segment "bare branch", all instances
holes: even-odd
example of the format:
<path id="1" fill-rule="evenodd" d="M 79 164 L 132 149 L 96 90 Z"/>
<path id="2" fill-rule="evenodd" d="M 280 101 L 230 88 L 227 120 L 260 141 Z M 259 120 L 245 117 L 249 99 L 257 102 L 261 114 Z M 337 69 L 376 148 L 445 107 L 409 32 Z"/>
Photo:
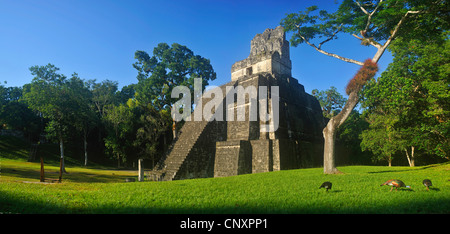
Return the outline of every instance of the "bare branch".
<path id="1" fill-rule="evenodd" d="M 360 1 L 355 1 L 355 2 L 360 8 L 364 13 L 364 14 L 368 15 L 370 14 L 366 11 L 368 10 L 364 10 L 366 9 L 362 7 L 362 5 L 358 2 Z"/>
<path id="2" fill-rule="evenodd" d="M 355 34 L 353 34 L 351 35 L 360 40 L 361 40 L 361 41 L 363 45 L 363 42 L 367 43 L 373 46 L 378 49 L 382 48 L 382 45 L 379 43 L 375 41 L 371 38 L 360 37 Z M 364 45 L 366 45 L 365 43 Z"/>
<path id="3" fill-rule="evenodd" d="M 318 48 L 319 49 L 321 49 L 321 46 L 325 43 L 333 39 L 336 34 L 340 31 L 341 31 L 341 29 L 343 25 L 343 23 L 341 23 L 341 24 L 333 34 L 325 40 L 323 42 L 319 43 Z"/>
<path id="4" fill-rule="evenodd" d="M 360 40 L 363 40 L 365 38 L 357 36 L 356 34 L 353 34 L 351 35 Z"/>
<path id="5" fill-rule="evenodd" d="M 361 35 L 362 37 L 357 36 L 356 34 L 351 34 L 362 42 L 360 43 L 364 45 L 369 45 L 369 44 L 373 46 L 379 50 L 382 48 L 382 45 L 371 38 L 367 38 L 366 35 L 371 23 L 371 19 L 372 17 L 377 11 L 383 1 L 384 0 L 380 0 L 373 11 L 369 13 L 359 2 L 360 1 L 355 1 L 355 4 L 358 5 L 363 12 L 363 13 L 367 15 L 367 22 L 365 27 L 363 31 L 361 31 Z"/>
<path id="6" fill-rule="evenodd" d="M 303 41 L 315 49 L 319 52 L 324 54 L 341 60 L 347 62 L 356 64 L 362 66 L 363 64 L 363 62 L 343 57 L 336 54 L 330 53 L 323 50 L 315 45 L 311 43 L 303 36 L 302 36 L 299 31 L 298 34 L 302 39 Z M 342 25 L 341 23 L 341 26 L 337 29 L 339 30 L 332 35 L 334 35 L 339 31 Z M 320 44 L 320 46 L 327 41 L 328 41 L 328 39 L 326 40 Z M 299 29 L 300 29 L 300 26 L 298 25 L 294 25 Z"/>
<path id="7" fill-rule="evenodd" d="M 349 94 L 349 97 L 347 101 L 341 111 L 336 117 L 335 115 L 335 123 L 337 124 L 337 128 L 338 128 L 343 124 L 357 104 L 359 102 L 358 91 L 354 91 Z"/>
<path id="8" fill-rule="evenodd" d="M 363 32 L 367 32 L 368 29 L 371 23 L 371 19 L 372 17 L 376 12 L 383 1 L 384 0 L 380 0 L 373 11 L 370 13 L 358 2 L 360 1 L 355 1 L 355 4 L 359 6 L 357 7 L 360 7 L 361 11 L 368 16 L 367 21 L 365 28 Z M 365 37 L 364 35 L 361 36 Z"/>
<path id="9" fill-rule="evenodd" d="M 384 0 L 380 0 L 376 7 L 375 8 L 368 16 L 367 25 L 366 23 L 365 31 L 367 31 L 370 25 L 372 16 L 373 16 L 375 12 L 376 12 L 383 1 Z"/>
<path id="10" fill-rule="evenodd" d="M 299 35 L 303 40 L 305 42 L 309 45 L 315 49 L 319 52 L 326 55 L 339 59 L 343 61 L 356 64 L 362 66 L 363 64 L 364 63 L 356 60 L 355 60 L 343 57 L 336 54 L 330 53 L 323 50 L 319 48 L 313 44 L 311 43 L 305 38 L 301 35 Z"/>
<path id="11" fill-rule="evenodd" d="M 395 27 L 388 40 L 385 44 L 384 46 L 388 47 L 387 46 L 389 41 L 390 44 L 390 42 L 396 35 L 401 25 L 404 21 L 408 15 L 409 14 L 417 14 L 422 12 L 419 11 L 409 11 L 405 13 L 405 14 L 397 24 Z"/>
<path id="12" fill-rule="evenodd" d="M 365 37 L 360 37 L 355 34 L 353 34 L 351 35 L 360 40 L 363 40 L 364 38 Z"/>
<path id="13" fill-rule="evenodd" d="M 352 34 L 354 37 L 371 45 L 377 48 L 377 51 L 372 60 L 377 63 L 391 42 L 395 37 L 401 25 L 409 14 L 414 14 L 423 13 L 420 11 L 409 11 L 405 13 L 405 14 L 397 24 L 391 34 L 387 41 L 382 45 L 370 38 L 366 38 L 364 34 L 361 35 L 364 37 L 360 37 L 354 34 Z M 328 56 L 336 58 L 346 62 L 356 64 L 361 66 L 365 63 L 359 61 L 348 58 L 346 58 L 336 54 L 330 53 L 321 49 L 321 46 L 325 43 L 333 39 L 334 36 L 340 31 L 343 24 L 341 24 L 338 28 L 332 35 L 322 42 L 317 46 L 314 44 L 309 42 L 305 37 L 298 33 L 299 37 L 307 44 L 312 47 L 319 52 Z M 358 1 L 354 1 L 368 17 L 368 21 L 365 30 L 367 30 L 370 24 L 371 17 L 374 15 L 383 1 L 384 0 L 380 0 L 374 10 L 370 14 Z M 296 25 L 297 28 L 300 29 L 300 25 Z"/>
<path id="14" fill-rule="evenodd" d="M 375 55 L 372 60 L 375 62 L 379 62 L 377 61 L 379 60 L 386 49 L 395 37 L 397 34 L 400 27 L 409 14 L 414 14 L 423 13 L 420 11 L 409 11 L 405 13 L 405 14 L 400 20 L 395 27 L 387 41 L 386 41 L 382 47 L 378 49 L 377 53 Z"/>

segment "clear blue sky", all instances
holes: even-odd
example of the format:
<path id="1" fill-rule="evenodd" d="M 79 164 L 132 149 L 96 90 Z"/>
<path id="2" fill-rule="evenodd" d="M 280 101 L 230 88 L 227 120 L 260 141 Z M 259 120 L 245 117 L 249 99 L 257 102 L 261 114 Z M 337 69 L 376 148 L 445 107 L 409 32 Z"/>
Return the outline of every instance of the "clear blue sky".
<path id="1" fill-rule="evenodd" d="M 197 54 L 210 59 L 218 78 L 210 85 L 221 85 L 231 80 L 230 70 L 233 63 L 248 57 L 250 50 L 250 41 L 257 33 L 261 33 L 267 28 L 276 28 L 286 13 L 297 12 L 315 4 L 321 8 L 332 11 L 337 8 L 334 0 L 314 1 L 310 0 L 292 1 L 277 0 L 271 1 L 193 0 L 180 1 L 150 0 L 146 1 L 126 0 L 121 1 L 91 0 L 0 0 L 0 82 L 8 81 L 6 86 L 19 86 L 31 82 L 32 78 L 28 68 L 35 65 L 44 65 L 51 63 L 60 68 L 60 72 L 68 76 L 76 71 L 82 79 L 112 80 L 118 81 L 120 87 L 137 82 L 137 72 L 133 67 L 135 50 L 143 50 L 151 54 L 155 46 L 162 41 L 171 44 L 175 42 L 186 46 Z M 358 66 L 341 61 L 319 53 L 307 45 L 303 44 L 298 47 L 291 47 L 292 73 L 309 93 L 314 89 L 324 90 L 334 85 L 343 95 L 347 83 L 357 71 Z M 324 45 L 323 49 L 362 61 L 374 55 L 375 49 L 360 45 L 358 40 L 350 36 L 341 36 L 340 39 Z M 392 58 L 388 52 L 380 61 L 381 72 L 387 67 Z"/>

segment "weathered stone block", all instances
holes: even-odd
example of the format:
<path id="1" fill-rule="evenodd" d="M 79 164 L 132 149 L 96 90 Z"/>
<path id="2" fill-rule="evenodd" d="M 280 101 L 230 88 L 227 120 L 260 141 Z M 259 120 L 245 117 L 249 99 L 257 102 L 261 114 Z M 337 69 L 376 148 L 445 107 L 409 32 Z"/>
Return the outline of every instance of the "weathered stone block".
<path id="1" fill-rule="evenodd" d="M 231 141 L 216 142 L 216 153 L 215 162 L 214 177 L 221 177 L 252 173 L 251 167 L 252 163 L 251 152 L 251 148 L 249 142 L 241 140 Z"/>
<path id="2" fill-rule="evenodd" d="M 279 26 L 274 29 L 267 29 L 261 34 L 256 35 L 251 42 L 251 50 L 248 58 L 237 62 L 232 66 L 231 73 L 232 80 L 237 80 L 245 76 L 249 76 L 253 74 L 264 72 L 275 74 L 291 76 L 291 69 L 292 67 L 289 52 L 289 43 L 286 39 L 283 27 Z"/>
<path id="3" fill-rule="evenodd" d="M 258 140 L 252 140 L 250 141 L 252 149 L 252 173 L 258 173 L 272 171 L 273 169 L 272 145 L 272 140 L 268 139 L 260 139 Z"/>

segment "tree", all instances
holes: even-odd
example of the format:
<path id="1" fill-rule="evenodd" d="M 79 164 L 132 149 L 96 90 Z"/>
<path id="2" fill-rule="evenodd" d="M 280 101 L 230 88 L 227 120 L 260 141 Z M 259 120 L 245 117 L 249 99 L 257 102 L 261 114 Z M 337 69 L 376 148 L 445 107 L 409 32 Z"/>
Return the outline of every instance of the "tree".
<path id="1" fill-rule="evenodd" d="M 341 32 L 348 33 L 360 40 L 361 44 L 367 46 L 372 46 L 377 49 L 371 59 L 371 63 L 377 63 L 393 40 L 402 37 L 406 38 L 423 37 L 444 30 L 448 27 L 447 13 L 448 5 L 447 1 L 437 0 L 432 2 L 423 0 L 406 1 L 394 0 L 370 0 L 358 1 L 344 0 L 335 13 L 329 13 L 324 10 L 317 11 L 319 7 L 313 6 L 308 8 L 303 12 L 289 14 L 280 22 L 286 31 L 294 32 L 290 40 L 293 47 L 305 43 L 321 53 L 341 60 L 363 66 L 363 62 L 325 51 L 321 46 L 337 38 L 337 34 Z M 358 93 L 365 83 L 356 82 L 357 76 L 352 81 L 355 85 L 348 89 L 348 100 L 340 113 L 332 118 L 323 130 L 324 140 L 324 173 L 328 174 L 339 173 L 335 165 L 335 139 L 337 129 L 343 124 L 359 101 Z M 364 76 L 360 81 L 369 81 L 372 77 Z M 318 45 L 314 44 L 312 40 L 322 38 Z M 366 67 L 370 65 L 367 61 Z"/>
<path id="2" fill-rule="evenodd" d="M 74 73 L 71 78 L 68 82 L 68 85 L 71 91 L 76 104 L 74 107 L 77 114 L 76 118 L 74 120 L 73 124 L 78 131 L 82 133 L 84 154 L 84 165 L 87 166 L 88 162 L 88 153 L 87 149 L 88 143 L 88 136 L 90 132 L 93 128 L 99 124 L 99 119 L 95 112 L 95 109 L 93 101 L 93 94 L 90 89 L 91 81 L 86 82 L 79 77 L 77 73 Z"/>
<path id="3" fill-rule="evenodd" d="M 98 136 L 97 141 L 97 145 L 106 146 L 104 139 L 106 136 L 108 130 L 106 128 L 107 122 L 106 117 L 106 113 L 108 106 L 113 105 L 117 105 L 117 96 L 116 96 L 118 88 L 118 81 L 105 80 L 101 82 L 97 83 L 96 80 L 89 80 L 87 85 L 92 94 L 92 102 L 97 114 L 99 121 L 97 127 L 97 134 Z M 100 149 L 104 150 L 103 148 Z"/>
<path id="4" fill-rule="evenodd" d="M 336 134 L 336 138 L 339 143 L 343 146 L 347 148 L 351 152 L 349 158 L 353 162 L 366 162 L 366 154 L 361 154 L 361 150 L 360 146 L 361 140 L 359 136 L 362 132 L 368 128 L 368 123 L 363 119 L 361 114 L 357 111 L 353 110 L 346 121 L 340 126 Z M 333 85 L 330 89 L 324 91 L 320 91 L 316 89 L 312 90 L 312 95 L 318 99 L 322 109 L 324 117 L 331 118 L 339 113 L 346 102 L 348 100 L 341 95 Z"/>
<path id="5" fill-rule="evenodd" d="M 108 151 L 108 153 L 112 158 L 116 157 L 118 164 L 118 169 L 120 166 L 120 162 L 126 162 L 126 156 L 127 148 L 131 144 L 130 142 L 134 139 L 130 139 L 127 137 L 130 132 L 132 132 L 132 120 L 135 118 L 130 108 L 125 104 L 119 104 L 118 106 L 112 105 L 106 106 L 105 111 L 105 120 L 108 127 L 109 131 L 105 139 L 105 146 Z"/>
<path id="6" fill-rule="evenodd" d="M 188 87 L 191 91 L 192 97 L 194 93 L 194 78 L 202 78 L 202 92 L 208 84 L 210 80 L 215 80 L 216 76 L 209 59 L 207 59 L 195 54 L 185 46 L 175 43 L 170 47 L 165 43 L 160 43 L 153 51 L 153 56 L 151 57 L 144 51 L 136 51 L 135 57 L 138 61 L 132 65 L 138 72 L 138 83 L 136 89 L 136 98 L 139 103 L 151 103 L 157 110 L 168 109 L 178 100 L 170 96 L 174 87 L 183 85 Z"/>
<path id="7" fill-rule="evenodd" d="M 391 166 L 394 153 L 398 151 L 402 144 L 400 134 L 396 130 L 394 126 L 399 120 L 398 116 L 393 113 L 387 113 L 380 110 L 380 114 L 376 115 L 371 115 L 367 118 L 366 118 L 370 125 L 368 129 L 363 131 L 361 135 L 362 142 L 361 143 L 361 148 L 363 151 L 368 150 L 372 151 L 374 154 L 373 160 L 375 161 L 384 160 L 388 161 L 390 167 Z"/>
<path id="8" fill-rule="evenodd" d="M 2 85 L 0 85 L 0 129 L 3 128 L 19 130 L 23 132 L 25 136 L 31 141 L 35 141 L 39 136 L 41 128 L 41 123 L 40 118 L 35 112 L 28 108 L 27 104 L 21 100 L 22 96 L 22 87 L 5 87 Z"/>
<path id="9" fill-rule="evenodd" d="M 331 85 L 330 89 L 324 91 L 320 91 L 316 89 L 312 90 L 312 95 L 317 98 L 321 106 L 323 113 L 324 117 L 329 118 L 331 118 L 339 113 L 347 100 L 347 99 L 342 96 L 337 90 L 336 87 L 332 86 Z"/>
<path id="10" fill-rule="evenodd" d="M 396 131 L 399 140 L 397 150 L 405 152 L 410 166 L 414 166 L 415 153 L 420 152 L 437 155 L 443 157 L 448 157 L 449 148 L 450 116 L 450 72 L 449 68 L 450 44 L 447 37 L 448 32 L 433 38 L 429 37 L 424 42 L 420 39 L 413 39 L 408 41 L 398 40 L 391 47 L 394 57 L 393 61 L 377 80 L 369 81 L 362 93 L 362 103 L 365 110 L 365 115 L 371 118 L 383 117 L 387 113 L 398 120 L 390 126 Z M 386 117 L 384 123 L 389 122 Z"/>
<path id="11" fill-rule="evenodd" d="M 31 74 L 35 76 L 30 84 L 24 85 L 24 92 L 23 96 L 24 100 L 29 106 L 32 109 L 39 112 L 50 121 L 45 130 L 51 135 L 53 135 L 59 140 L 62 169 L 65 173 L 64 158 L 64 139 L 70 126 L 74 121 L 76 114 L 74 107 L 76 106 L 76 102 L 69 87 L 67 78 L 63 75 L 56 72 L 60 69 L 51 64 L 44 66 L 34 66 L 30 68 Z"/>
<path id="12" fill-rule="evenodd" d="M 135 95 L 136 84 L 129 84 L 131 85 L 123 86 L 121 90 L 116 93 L 117 99 L 118 102 L 123 104 L 127 103 L 129 99 L 133 99 Z"/>
<path id="13" fill-rule="evenodd" d="M 406 94 L 410 91 L 406 91 L 412 87 L 401 77 L 393 77 L 393 79 L 386 79 L 382 76 L 387 73 L 384 71 L 383 75 L 375 80 L 369 81 L 361 93 L 362 107 L 365 109 L 363 115 L 365 119 L 370 123 L 369 128 L 362 133 L 361 138 L 362 138 L 361 147 L 364 150 L 368 150 L 374 152 L 374 161 L 381 160 L 387 160 L 390 167 L 394 154 L 398 151 L 403 150 L 409 142 L 405 140 L 406 132 L 412 133 L 411 129 L 404 131 L 399 128 L 403 125 L 402 121 L 404 121 L 402 117 L 406 110 L 410 108 L 410 103 L 414 102 L 411 96 Z M 409 118 L 421 121 L 415 116 L 409 116 Z M 409 115 L 413 114 L 412 111 Z"/>
<path id="14" fill-rule="evenodd" d="M 138 131 L 138 140 L 142 141 L 146 139 L 150 141 L 156 141 L 171 126 L 167 124 L 167 119 L 170 118 L 170 109 L 177 100 L 171 97 L 172 90 L 177 86 L 187 86 L 191 91 L 191 97 L 195 98 L 190 101 L 192 106 L 194 103 L 194 99 L 199 97 L 194 97 L 194 79 L 197 78 L 202 78 L 202 92 L 210 81 L 216 79 L 216 74 L 213 69 L 210 60 L 198 55 L 185 46 L 175 43 L 170 46 L 165 43 L 160 43 L 153 51 L 152 57 L 146 51 L 136 51 L 135 56 L 136 61 L 133 66 L 138 72 L 137 78 L 138 82 L 135 88 L 135 95 L 136 105 L 139 105 L 145 116 L 141 117 L 140 122 L 142 124 Z M 154 155 L 155 149 L 153 143 L 146 143 L 144 147 L 146 154 Z M 173 132 L 173 140 L 176 136 L 175 129 Z M 173 121 L 174 130 L 177 124 Z M 166 139 L 165 134 L 162 138 Z"/>
<path id="15" fill-rule="evenodd" d="M 103 118 L 105 114 L 107 106 L 111 104 L 116 104 L 117 99 L 116 97 L 116 93 L 118 89 L 118 82 L 116 81 L 105 80 L 100 83 L 95 83 L 95 79 L 90 81 L 91 91 L 93 96 L 92 99 L 95 106 L 97 110 L 97 112 L 100 116 L 100 118 Z"/>
<path id="16" fill-rule="evenodd" d="M 356 164 L 366 164 L 370 162 L 370 158 L 372 157 L 372 153 L 368 152 L 363 152 L 361 146 L 361 138 L 360 136 L 364 130 L 368 129 L 369 124 L 362 116 L 357 110 L 353 110 L 346 121 L 340 126 L 336 134 L 337 142 L 342 145 L 346 147 L 350 152 L 348 156 L 351 163 Z"/>
<path id="17" fill-rule="evenodd" d="M 144 155 L 139 158 L 147 159 L 147 158 L 152 160 L 152 169 L 155 165 L 155 161 L 158 160 L 157 156 L 159 152 L 158 147 L 161 145 L 159 140 L 161 136 L 165 138 L 164 134 L 171 125 L 172 119 L 171 121 L 170 111 L 164 110 L 159 111 L 154 108 L 150 103 L 145 106 L 137 104 L 137 101 L 129 100 L 128 105 L 133 110 L 136 117 L 135 122 L 137 127 L 136 132 L 136 137 L 133 145 L 139 149 L 138 152 Z"/>

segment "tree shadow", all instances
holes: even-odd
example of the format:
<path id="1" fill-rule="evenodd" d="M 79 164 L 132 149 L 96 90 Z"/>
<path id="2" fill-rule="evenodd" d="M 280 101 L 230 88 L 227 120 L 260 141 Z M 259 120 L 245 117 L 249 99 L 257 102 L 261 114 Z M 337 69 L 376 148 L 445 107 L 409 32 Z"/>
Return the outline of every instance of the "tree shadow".
<path id="1" fill-rule="evenodd" d="M 388 170 L 384 171 L 379 171 L 367 172 L 368 174 L 372 174 L 385 173 L 396 172 L 400 172 L 398 171 L 391 170 Z"/>
<path id="2" fill-rule="evenodd" d="M 394 170 L 390 170 L 378 171 L 366 172 L 369 174 L 387 173 L 403 172 L 408 171 L 422 170 L 438 166 L 436 165 L 427 165 L 429 166 L 424 166 L 419 168 L 417 167 L 412 167 L 408 169 Z"/>
<path id="3" fill-rule="evenodd" d="M 122 204 L 118 207 L 116 203 L 104 203 L 98 204 L 94 201 L 88 201 L 84 207 L 69 207 L 62 205 L 57 202 L 48 202 L 45 196 L 39 196 L 31 198 L 18 197 L 13 193 L 6 191 L 0 191 L 0 202 L 1 212 L 8 213 L 37 214 L 61 214 L 65 213 L 74 214 L 209 214 L 287 214 L 329 214 L 333 213 L 356 214 L 360 214 L 364 213 L 371 214 L 393 214 L 440 213 L 444 214 L 448 212 L 448 199 L 417 200 L 405 202 L 400 202 L 395 206 L 388 206 L 380 204 L 369 208 L 365 207 L 350 207 L 339 209 L 332 209 L 326 204 L 318 204 L 308 207 L 293 207 L 286 209 L 286 207 L 280 208 L 269 208 L 257 206 L 246 206 L 222 205 L 218 204 L 210 207 L 168 207 L 154 206 L 144 207 L 131 204 Z M 343 190 L 336 190 L 332 192 L 340 192 Z"/>
<path id="4" fill-rule="evenodd" d="M 64 173 L 62 179 L 63 183 L 67 180 L 72 182 L 83 183 L 111 183 L 124 182 L 126 177 L 127 178 L 132 175 L 114 175 L 114 173 L 110 175 L 106 174 L 96 174 L 85 172 L 72 172 L 68 168 L 68 174 Z M 40 180 L 40 169 L 9 168 L 2 168 L 2 172 L 4 176 L 9 176 L 19 178 L 21 178 L 16 180 Z M 46 179 L 57 179 L 59 175 L 59 169 L 45 169 L 44 174 Z"/>

